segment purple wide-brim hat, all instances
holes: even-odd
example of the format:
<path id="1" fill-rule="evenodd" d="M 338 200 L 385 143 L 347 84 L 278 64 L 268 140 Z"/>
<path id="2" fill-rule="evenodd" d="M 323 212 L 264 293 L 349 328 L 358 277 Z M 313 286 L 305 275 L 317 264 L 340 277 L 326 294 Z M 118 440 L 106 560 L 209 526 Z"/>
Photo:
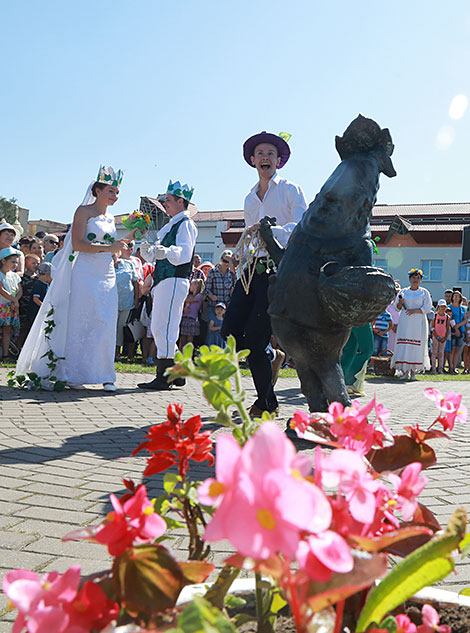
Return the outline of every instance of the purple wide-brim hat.
<path id="1" fill-rule="evenodd" d="M 263 131 L 251 137 L 246 140 L 243 146 L 243 155 L 245 160 L 250 166 L 254 167 L 251 161 L 251 156 L 253 156 L 256 146 L 262 143 L 269 143 L 273 145 L 277 148 L 280 159 L 281 159 L 278 168 L 282 168 L 287 162 L 290 156 L 290 149 L 288 143 L 279 136 L 265 131 Z"/>

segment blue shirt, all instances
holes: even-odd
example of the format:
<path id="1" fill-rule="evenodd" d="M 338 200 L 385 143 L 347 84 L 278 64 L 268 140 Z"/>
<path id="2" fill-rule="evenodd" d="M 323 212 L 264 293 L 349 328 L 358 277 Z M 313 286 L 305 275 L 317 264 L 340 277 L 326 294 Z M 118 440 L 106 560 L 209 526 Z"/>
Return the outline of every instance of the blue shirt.
<path id="1" fill-rule="evenodd" d="M 139 280 L 133 263 L 129 260 L 120 259 L 118 262 L 118 266 L 116 269 L 116 281 L 118 293 L 118 310 L 131 310 L 134 306 L 134 289 L 133 282 Z"/>
<path id="2" fill-rule="evenodd" d="M 374 320 L 373 327 L 378 330 L 383 331 L 388 330 L 391 319 L 391 315 L 387 312 L 384 312 Z M 380 337 L 386 340 L 388 338 L 388 332 Z"/>

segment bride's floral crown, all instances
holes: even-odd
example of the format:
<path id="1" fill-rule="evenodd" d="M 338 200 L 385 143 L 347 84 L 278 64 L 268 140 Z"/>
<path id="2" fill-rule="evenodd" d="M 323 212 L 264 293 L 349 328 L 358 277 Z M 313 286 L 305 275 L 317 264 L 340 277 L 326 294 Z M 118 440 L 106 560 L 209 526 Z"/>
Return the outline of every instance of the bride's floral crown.
<path id="1" fill-rule="evenodd" d="M 100 167 L 96 181 L 97 182 L 114 186 L 119 187 L 121 184 L 123 176 L 123 170 L 117 170 L 116 173 L 111 166 L 107 167 L 101 166 Z"/>

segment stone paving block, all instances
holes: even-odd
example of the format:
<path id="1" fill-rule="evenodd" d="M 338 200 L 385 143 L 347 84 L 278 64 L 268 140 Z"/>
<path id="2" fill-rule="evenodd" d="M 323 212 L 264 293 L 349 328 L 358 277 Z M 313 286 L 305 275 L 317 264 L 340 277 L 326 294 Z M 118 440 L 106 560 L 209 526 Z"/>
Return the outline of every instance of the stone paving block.
<path id="1" fill-rule="evenodd" d="M 21 489 L 24 493 L 55 496 L 64 499 L 77 499 L 84 495 L 80 488 L 72 488 L 70 487 L 44 483 L 26 483 L 23 481 L 23 486 Z M 1 490 L 0 492 L 0 498 L 1 496 Z"/>
<path id="2" fill-rule="evenodd" d="M 27 480 L 32 480 L 35 482 L 50 484 L 53 482 L 59 485 L 65 486 L 71 488 L 79 488 L 83 485 L 84 481 L 81 479 L 63 476 L 52 475 L 45 473 L 38 472 L 30 475 Z"/>
<path id="3" fill-rule="evenodd" d="M 78 562 L 67 557 L 58 557 L 50 562 L 41 570 L 43 573 L 55 571 L 63 573 L 71 566 L 78 563 L 80 566 L 82 575 L 84 576 L 103 571 L 109 570 L 111 566 L 111 559 L 101 558 L 87 559 L 83 559 Z"/>
<path id="4" fill-rule="evenodd" d="M 15 532 L 11 532 L 6 530 L 2 530 L 2 533 L 0 538 L 1 548 L 11 550 L 18 550 L 22 549 L 29 544 L 37 540 L 37 537 L 33 535 L 21 534 Z"/>
<path id="5" fill-rule="evenodd" d="M 18 511 L 24 510 L 24 505 L 15 502 L 11 502 L 5 501 L 0 500 L 0 515 L 7 516 L 14 515 Z"/>
<path id="6" fill-rule="evenodd" d="M 0 559 L 0 568 L 8 570 L 23 568 L 35 570 L 45 565 L 51 561 L 53 557 L 48 554 L 27 552 L 21 551 L 7 550 L 2 552 Z"/>
<path id="7" fill-rule="evenodd" d="M 107 558 L 107 550 L 105 546 L 94 543 L 83 541 L 63 541 L 59 538 L 43 537 L 32 542 L 24 547 L 23 551 L 49 554 L 62 557 L 78 559 L 103 559 Z"/>
<path id="8" fill-rule="evenodd" d="M 67 511 L 72 511 L 81 512 L 86 510 L 90 505 L 88 502 L 77 499 L 73 499 L 65 497 L 37 494 L 31 494 L 28 498 L 24 499 L 23 504 L 32 505 L 39 508 L 51 508 L 64 509 Z"/>
<path id="9" fill-rule="evenodd" d="M 0 493 L 0 499 L 5 502 L 8 501 L 20 501 L 25 498 L 29 496 L 28 493 L 22 490 L 14 489 L 9 489 L 4 487 L 5 482 L 1 482 Z"/>
<path id="10" fill-rule="evenodd" d="M 93 522 L 93 516 L 91 513 L 77 512 L 69 510 L 61 510 L 54 508 L 43 507 L 39 508 L 31 506 L 29 507 L 23 507 L 19 510 L 15 511 L 15 516 L 36 519 L 40 518 L 41 520 L 54 521 L 60 523 L 79 526 Z"/>
<path id="11" fill-rule="evenodd" d="M 17 522 L 14 524 L 10 524 L 9 529 L 11 531 L 39 536 L 47 536 L 55 538 L 61 538 L 73 529 L 72 525 L 47 521 L 43 521 L 36 519 L 20 519 L 17 517 L 11 517 Z"/>

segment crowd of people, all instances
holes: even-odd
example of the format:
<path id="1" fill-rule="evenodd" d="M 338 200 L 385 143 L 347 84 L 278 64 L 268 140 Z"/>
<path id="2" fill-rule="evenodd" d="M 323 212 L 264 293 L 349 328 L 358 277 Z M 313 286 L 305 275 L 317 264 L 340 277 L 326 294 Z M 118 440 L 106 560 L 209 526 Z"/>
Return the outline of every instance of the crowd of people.
<path id="1" fill-rule="evenodd" d="M 419 269 L 410 269 L 409 274 L 409 286 L 402 289 L 396 280 L 396 297 L 383 314 L 378 316 L 372 324 L 373 338 L 373 359 L 385 355 L 391 356 L 391 366 L 403 380 L 416 380 L 416 373 L 422 372 L 460 374 L 459 368 L 466 374 L 470 373 L 470 328 L 467 324 L 468 316 L 467 310 L 468 304 L 467 300 L 458 289 L 446 289 L 443 297 L 434 302 L 429 291 L 421 286 L 423 272 Z M 372 359 L 371 370 L 375 366 Z"/>
<path id="2" fill-rule="evenodd" d="M 268 309 L 268 287 L 276 266 L 257 236 L 263 217 L 277 218 L 272 234 L 283 248 L 308 207 L 302 188 L 277 174 L 290 158 L 290 148 L 285 138 L 264 131 L 247 139 L 243 146 L 243 158 L 257 172 L 258 180 L 245 198 L 244 250 L 238 250 L 239 263 L 230 250 L 223 251 L 217 265 L 202 260 L 195 252 L 197 230 L 188 208 L 195 189 L 176 181 L 168 184 L 164 205 L 169 221 L 159 231 L 153 244 L 144 240 L 136 245 L 136 228 L 118 240 L 113 216 L 108 209 L 117 201 L 123 172 L 101 166 L 97 178 L 89 184 L 83 203 L 77 208 L 69 231 L 64 235 L 39 234 L 20 238 L 15 228 L 2 220 L 0 224 L 0 329 L 4 360 L 19 353 L 15 375 L 36 374 L 45 389 L 58 379 L 73 389 L 82 389 L 85 384 L 102 384 L 105 391 L 115 391 L 115 360 L 124 356 L 133 361 L 142 354 L 142 362 L 157 367 L 154 380 L 137 384 L 139 388 L 158 390 L 184 385 L 182 378 L 171 383 L 165 371 L 174 364 L 175 352 L 187 343 L 224 345 L 228 335 L 234 335 L 239 349 L 249 348 L 248 362 L 257 396 L 249 412 L 257 418 L 265 411 L 276 416 L 279 407 L 274 390 L 278 369 L 285 356 L 273 338 Z M 409 270 L 409 286 L 402 289 L 397 282 L 395 301 L 371 324 L 353 328 L 341 360 L 346 383 L 351 394 L 362 393 L 362 384 L 371 359 L 391 354 L 391 366 L 404 379 L 415 380 L 416 373 L 425 371 L 458 373 L 462 365 L 467 374 L 470 370 L 470 329 L 467 325 L 466 300 L 458 290 L 447 291 L 434 310 L 430 292 L 421 286 L 423 274 L 420 269 Z M 85 341 L 87 354 L 82 354 Z"/>

